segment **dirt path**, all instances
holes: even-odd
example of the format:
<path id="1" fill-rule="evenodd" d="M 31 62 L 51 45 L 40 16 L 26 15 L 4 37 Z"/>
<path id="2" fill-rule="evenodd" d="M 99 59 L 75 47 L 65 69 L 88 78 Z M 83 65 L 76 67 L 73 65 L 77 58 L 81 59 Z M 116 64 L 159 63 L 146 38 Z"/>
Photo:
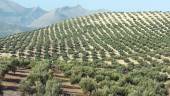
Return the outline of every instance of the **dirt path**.
<path id="1" fill-rule="evenodd" d="M 6 73 L 4 80 L 2 82 L 2 88 L 4 95 L 2 96 L 20 96 L 20 92 L 18 90 L 19 85 L 20 81 L 26 78 L 29 73 L 29 71 L 30 70 L 21 68 L 17 70 L 15 74 L 14 74 L 11 72 L 10 71 L 7 75 Z"/>
<path id="2" fill-rule="evenodd" d="M 60 80 L 61 82 L 62 80 L 62 92 L 64 96 L 88 96 L 86 95 L 85 95 L 79 85 L 75 84 L 77 85 L 73 85 L 70 83 L 70 79 L 64 76 L 65 75 L 61 72 L 58 72 L 54 73 L 56 79 Z"/>

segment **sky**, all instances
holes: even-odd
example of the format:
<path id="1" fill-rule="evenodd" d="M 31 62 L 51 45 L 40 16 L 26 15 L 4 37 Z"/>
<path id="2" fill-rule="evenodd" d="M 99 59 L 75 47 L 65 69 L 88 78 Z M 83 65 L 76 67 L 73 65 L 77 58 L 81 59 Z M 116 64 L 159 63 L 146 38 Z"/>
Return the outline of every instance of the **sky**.
<path id="1" fill-rule="evenodd" d="M 46 10 L 51 10 L 53 9 L 62 7 L 67 6 L 73 6 L 80 5 L 85 8 L 87 9 L 94 10 L 101 9 L 105 9 L 113 11 L 170 11 L 170 0 L 12 0 L 26 7 L 34 7 L 38 6 Z"/>

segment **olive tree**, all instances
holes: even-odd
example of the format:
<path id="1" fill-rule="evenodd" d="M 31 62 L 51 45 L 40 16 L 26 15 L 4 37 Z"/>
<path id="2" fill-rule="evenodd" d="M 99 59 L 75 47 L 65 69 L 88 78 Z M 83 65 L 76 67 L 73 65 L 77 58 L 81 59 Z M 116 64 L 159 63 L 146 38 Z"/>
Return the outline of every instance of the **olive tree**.
<path id="1" fill-rule="evenodd" d="M 95 89 L 96 91 L 97 83 L 94 79 L 90 78 L 82 78 L 80 82 L 80 85 L 84 92 L 89 92 L 91 94 Z"/>

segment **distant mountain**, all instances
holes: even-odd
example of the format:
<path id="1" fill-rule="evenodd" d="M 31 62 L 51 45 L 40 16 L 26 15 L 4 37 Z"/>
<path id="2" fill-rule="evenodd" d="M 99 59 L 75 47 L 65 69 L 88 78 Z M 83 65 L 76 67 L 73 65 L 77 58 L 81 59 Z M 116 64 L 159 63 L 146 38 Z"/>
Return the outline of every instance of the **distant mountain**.
<path id="1" fill-rule="evenodd" d="M 16 3 L 9 0 L 0 0 L 0 11 L 6 13 L 21 13 L 25 11 L 24 9 L 26 9 L 24 7 Z"/>
<path id="2" fill-rule="evenodd" d="M 15 24 L 23 26 L 27 26 L 33 21 L 46 13 L 46 11 L 38 7 L 32 8 L 26 8 L 20 5 L 15 3 L 15 2 L 8 0 L 0 0 L 0 22 L 5 22 L 9 24 Z"/>
<path id="3" fill-rule="evenodd" d="M 52 24 L 62 21 L 66 19 L 73 18 L 73 17 L 82 16 L 88 15 L 92 12 L 83 8 L 79 5 L 78 6 L 72 7 L 65 7 L 56 9 L 49 12 L 45 14 L 41 17 L 32 22 L 33 23 L 29 26 L 32 27 L 44 27 L 49 25 Z"/>
<path id="4" fill-rule="evenodd" d="M 36 28 L 48 26 L 52 24 L 54 24 L 58 22 L 60 22 L 67 19 L 74 18 L 81 16 L 84 16 L 96 13 L 103 12 L 108 12 L 108 10 L 103 10 L 105 9 L 99 10 L 94 11 L 88 10 L 84 8 L 79 5 L 72 7 L 66 7 L 60 8 L 50 11 L 39 18 L 34 20 L 30 26 L 28 27 L 36 27 Z"/>
<path id="5" fill-rule="evenodd" d="M 12 33 L 21 32 L 26 30 L 30 30 L 31 32 L 32 28 L 28 28 L 28 24 L 29 25 L 36 19 L 37 19 L 46 13 L 46 11 L 38 7 L 32 8 L 26 8 L 10 0 L 0 0 L 0 25 L 3 25 L 1 26 L 0 27 L 0 37 L 2 37 L 2 33 L 4 37 L 5 36 Z"/>
<path id="6" fill-rule="evenodd" d="M 23 32 L 33 30 L 30 28 L 21 26 L 12 24 L 8 24 L 3 22 L 0 22 L 0 37 L 1 37 L 13 34 L 19 32 Z"/>
<path id="7" fill-rule="evenodd" d="M 23 25 L 28 26 L 35 20 L 39 18 L 43 15 L 47 13 L 48 12 L 44 10 L 39 7 L 36 7 L 32 8 L 27 8 L 22 16 L 20 20 L 20 25 Z"/>
<path id="8" fill-rule="evenodd" d="M 4 35 L 3 36 L 6 36 L 7 34 L 25 31 L 25 30 L 22 29 L 24 28 L 29 31 L 33 30 L 34 29 L 47 26 L 64 20 L 67 19 L 76 17 L 81 16 L 83 16 L 95 13 L 102 12 L 103 12 L 103 10 L 93 11 L 88 10 L 83 8 L 79 5 L 74 7 L 66 7 L 60 8 L 50 11 L 49 12 L 44 10 L 39 7 L 30 8 L 26 8 L 10 0 L 0 0 L 0 25 L 4 24 L 3 25 L 3 27 L 0 27 L 0 37 L 2 37 L 2 33 L 2 31 Z M 6 29 L 7 28 L 9 29 Z"/>

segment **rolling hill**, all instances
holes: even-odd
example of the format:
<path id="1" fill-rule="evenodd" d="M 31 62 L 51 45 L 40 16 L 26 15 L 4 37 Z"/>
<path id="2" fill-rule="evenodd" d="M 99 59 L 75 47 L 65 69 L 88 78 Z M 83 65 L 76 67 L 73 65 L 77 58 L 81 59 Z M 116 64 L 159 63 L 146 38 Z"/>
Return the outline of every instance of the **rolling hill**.
<path id="1" fill-rule="evenodd" d="M 18 74 L 25 72 L 29 73 L 24 80 L 20 82 L 20 86 L 15 88 L 14 93 L 19 93 L 21 92 L 25 95 L 37 95 L 42 96 L 44 93 L 47 96 L 55 96 L 50 94 L 55 90 L 57 95 L 96 96 L 166 96 L 170 93 L 169 89 L 170 89 L 170 50 L 170 12 L 105 12 L 103 13 L 98 13 L 93 15 L 83 16 L 66 20 L 62 22 L 55 24 L 29 32 L 19 33 L 6 37 L 0 39 L 0 57 L 20 57 L 19 60 L 9 60 L 6 58 L 0 58 L 0 77 L 4 78 L 1 85 L 8 89 L 8 83 L 12 83 L 12 78 L 7 81 L 5 81 L 6 76 L 16 77 L 15 74 L 9 74 L 14 68 Z M 19 85 L 19 83 L 14 83 L 14 87 Z M 5 88 L 3 92 L 9 93 Z M 29 68 L 31 67 L 29 70 L 24 68 Z"/>
<path id="2" fill-rule="evenodd" d="M 163 59 L 158 59 L 158 57 L 164 58 L 165 57 L 157 53 L 162 51 L 167 50 L 169 51 L 170 29 L 170 13 L 168 12 L 126 12 L 128 13 L 120 12 L 115 13 L 108 12 L 104 13 L 100 13 L 93 15 L 70 19 L 60 23 L 56 24 L 30 32 L 22 33 L 7 37 L 0 40 L 0 45 L 1 53 L 9 53 L 12 55 L 23 57 L 42 58 L 52 58 L 69 61 L 74 59 L 82 61 L 92 61 L 101 60 L 106 62 L 110 64 L 114 62 L 117 62 L 121 64 L 127 65 L 129 62 L 137 64 L 142 60 L 147 59 L 146 62 L 149 63 L 153 60 L 155 60 L 159 62 L 163 62 Z"/>

